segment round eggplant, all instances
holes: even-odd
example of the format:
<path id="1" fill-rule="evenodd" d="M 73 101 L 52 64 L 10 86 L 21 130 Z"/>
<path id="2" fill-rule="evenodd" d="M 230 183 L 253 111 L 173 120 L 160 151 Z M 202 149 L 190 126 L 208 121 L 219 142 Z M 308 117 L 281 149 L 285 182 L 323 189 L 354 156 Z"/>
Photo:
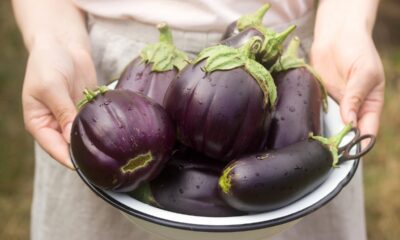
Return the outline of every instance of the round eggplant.
<path id="1" fill-rule="evenodd" d="M 326 100 L 326 92 L 319 78 L 309 66 L 305 64 L 304 60 L 298 58 L 298 49 L 300 45 L 299 39 L 296 36 L 289 45 L 288 49 L 274 68 L 274 79 L 277 87 L 278 97 L 277 105 L 274 110 L 271 126 L 271 130 L 269 133 L 267 149 L 277 149 L 288 146 L 299 141 L 307 139 L 310 132 L 316 135 L 321 135 L 320 119 L 321 115 L 321 108 Z"/>
<path id="2" fill-rule="evenodd" d="M 189 151 L 183 152 L 178 150 L 168 162 L 160 175 L 150 182 L 149 186 L 144 186 L 145 190 L 140 198 L 146 202 L 156 206 L 167 210 L 185 214 L 201 216 L 218 217 L 242 215 L 243 213 L 234 209 L 226 204 L 219 194 L 218 185 L 218 180 L 224 166 L 221 162 L 214 161 L 197 153 Z"/>
<path id="3" fill-rule="evenodd" d="M 178 49 L 173 45 L 172 35 L 168 26 L 164 23 L 157 25 L 160 32 L 160 38 L 158 43 L 148 45 L 141 51 L 140 55 L 131 62 L 125 69 L 119 79 L 116 89 L 125 89 L 141 93 L 155 100 L 157 103 L 162 104 L 166 91 L 170 83 L 176 76 L 181 69 L 187 64 L 188 58 L 186 54 Z"/>
<path id="4" fill-rule="evenodd" d="M 178 139 L 184 144 L 212 158 L 223 160 L 228 160 L 248 151 L 256 151 L 266 145 L 266 138 L 270 123 L 270 107 L 275 104 L 276 96 L 276 90 L 271 76 L 267 70 L 253 59 L 261 44 L 261 38 L 254 37 L 240 48 L 233 48 L 223 45 L 219 45 L 205 49 L 200 53 L 195 61 L 184 68 L 177 78 L 172 81 L 164 100 L 164 106 L 177 125 Z"/>
<path id="5" fill-rule="evenodd" d="M 221 41 L 225 40 L 234 36 L 238 34 L 243 31 L 249 27 L 257 25 L 262 25 L 262 21 L 266 13 L 270 8 L 270 4 L 265 4 L 259 9 L 253 13 L 247 14 L 242 16 L 237 20 L 229 24 L 226 30 L 222 36 Z"/>
<path id="6" fill-rule="evenodd" d="M 175 141 L 175 134 L 174 127 L 169 117 L 163 108 L 152 100 L 142 95 L 126 90 L 109 90 L 105 87 L 101 87 L 96 92 L 85 90 L 86 99 L 82 102 L 80 110 L 73 123 L 71 134 L 71 151 L 76 164 L 88 180 L 99 188 L 121 192 L 127 192 L 133 190 L 142 183 L 150 180 L 157 176 L 169 158 Z"/>
<path id="7" fill-rule="evenodd" d="M 326 180 L 331 170 L 338 162 L 338 146 L 344 136 L 353 129 L 349 124 L 336 136 L 328 139 L 316 136 L 277 150 L 272 150 L 244 156 L 238 159 L 234 160 L 226 166 L 219 181 L 220 192 L 227 203 L 234 208 L 244 212 L 261 212 L 273 210 L 283 207 L 301 198 L 311 192 Z"/>

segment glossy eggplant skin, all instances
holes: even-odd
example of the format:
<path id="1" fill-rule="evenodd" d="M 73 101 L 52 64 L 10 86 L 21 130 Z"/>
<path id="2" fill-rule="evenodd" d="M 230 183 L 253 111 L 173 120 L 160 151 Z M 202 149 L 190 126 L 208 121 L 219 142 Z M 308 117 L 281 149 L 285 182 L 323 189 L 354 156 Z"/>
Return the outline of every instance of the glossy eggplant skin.
<path id="1" fill-rule="evenodd" d="M 91 183 L 102 189 L 124 192 L 132 191 L 143 182 L 148 181 L 157 176 L 169 158 L 175 141 L 175 133 L 173 124 L 164 109 L 158 104 L 143 95 L 126 90 L 110 90 L 105 93 L 97 95 L 94 99 L 82 107 L 73 123 L 71 135 L 71 152 L 78 167 Z"/>
<path id="2" fill-rule="evenodd" d="M 158 104 L 162 105 L 165 94 L 168 87 L 171 82 L 176 76 L 178 74 L 178 70 L 175 68 L 169 71 L 161 72 L 152 71 L 152 64 L 142 61 L 140 57 L 138 57 L 128 64 L 128 65 L 123 72 L 117 84 L 116 89 L 125 89 L 133 91 L 138 92 L 151 98 L 157 102 Z"/>
<path id="3" fill-rule="evenodd" d="M 264 35 L 258 30 L 256 28 L 250 27 L 246 29 L 239 33 L 235 34 L 228 38 L 226 38 L 220 41 L 221 44 L 237 48 L 243 45 L 250 39 L 253 37 L 257 36 L 263 39 L 264 39 Z"/>
<path id="4" fill-rule="evenodd" d="M 314 140 L 305 140 L 281 149 L 262 152 L 245 156 L 231 162 L 225 169 L 232 168 L 227 176 L 231 177 L 229 191 L 225 192 L 220 188 L 223 197 L 228 204 L 234 208 L 241 211 L 250 213 L 270 211 L 286 206 L 299 199 L 311 192 L 326 180 L 332 168 L 332 154 L 325 146 Z"/>
<path id="5" fill-rule="evenodd" d="M 201 216 L 218 217 L 242 215 L 244 214 L 227 205 L 221 197 L 218 190 L 218 179 L 224 166 L 221 162 L 218 162 L 191 151 L 182 152 L 178 150 L 169 161 L 159 176 L 150 183 L 150 187 L 153 198 L 159 207 L 172 211 L 185 214 Z"/>
<path id="6" fill-rule="evenodd" d="M 264 95 L 257 82 L 242 68 L 237 68 L 227 71 L 218 70 L 208 74 L 203 72 L 204 60 L 195 65 L 191 64 L 184 68 L 177 78 L 172 81 L 167 91 L 164 101 L 164 106 L 176 124 L 178 138 L 182 143 L 211 158 L 226 161 L 246 152 L 257 151 L 265 146 L 271 118 L 268 104 L 264 104 Z"/>
<path id="7" fill-rule="evenodd" d="M 308 71 L 304 66 L 299 68 L 291 69 L 277 74 L 274 78 L 277 87 L 278 99 L 277 104 L 273 112 L 273 116 L 271 126 L 269 133 L 267 149 L 277 149 L 288 146 L 297 142 L 308 139 L 310 131 L 315 135 L 321 135 L 321 126 L 320 122 L 322 103 L 321 90 L 318 81 L 313 74 Z"/>

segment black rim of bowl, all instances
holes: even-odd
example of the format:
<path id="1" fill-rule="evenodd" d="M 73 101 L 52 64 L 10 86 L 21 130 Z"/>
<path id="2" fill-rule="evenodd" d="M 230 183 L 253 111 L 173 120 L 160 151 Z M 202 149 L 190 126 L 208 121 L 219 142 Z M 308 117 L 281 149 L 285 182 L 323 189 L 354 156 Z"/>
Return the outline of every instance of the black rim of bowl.
<path id="1" fill-rule="evenodd" d="M 206 232 L 235 232 L 255 230 L 263 228 L 271 227 L 287 223 L 293 221 L 311 213 L 322 207 L 335 197 L 350 181 L 354 175 L 358 167 L 360 159 L 355 159 L 350 171 L 344 179 L 338 184 L 334 190 L 314 204 L 295 213 L 293 213 L 283 217 L 265 221 L 245 224 L 225 225 L 206 225 L 183 223 L 164 219 L 141 212 L 117 201 L 102 190 L 91 184 L 85 177 L 77 166 L 71 151 L 71 158 L 78 174 L 87 186 L 101 198 L 116 208 L 131 216 L 160 225 L 184 230 Z M 361 146 L 358 143 L 357 150 L 358 152 Z"/>

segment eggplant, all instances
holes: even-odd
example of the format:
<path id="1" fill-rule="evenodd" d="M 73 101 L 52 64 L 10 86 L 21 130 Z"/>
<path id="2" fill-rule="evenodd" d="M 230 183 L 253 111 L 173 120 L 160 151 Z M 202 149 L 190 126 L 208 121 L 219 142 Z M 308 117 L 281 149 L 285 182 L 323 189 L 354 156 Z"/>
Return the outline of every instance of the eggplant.
<path id="1" fill-rule="evenodd" d="M 254 56 L 260 49 L 262 42 L 259 37 L 255 37 L 239 48 L 234 48 L 223 45 L 217 45 L 203 50 L 192 63 L 185 67 L 179 75 L 171 83 L 167 91 L 164 101 L 165 108 L 177 125 L 177 137 L 184 144 L 207 156 L 218 160 L 227 161 L 234 157 L 249 151 L 257 151 L 265 145 L 270 122 L 270 109 L 276 102 L 276 89 L 270 73 L 261 65 L 254 60 Z"/>
<path id="2" fill-rule="evenodd" d="M 158 177 L 134 193 L 134 196 L 145 202 L 157 207 L 171 211 L 190 215 L 216 217 L 235 216 L 244 214 L 234 209 L 225 203 L 219 194 L 218 185 L 218 180 L 224 166 L 222 162 L 215 161 L 192 151 L 176 151 Z"/>
<path id="3" fill-rule="evenodd" d="M 249 213 L 271 211 L 286 206 L 299 199 L 311 192 L 315 189 L 327 179 L 333 166 L 337 166 L 338 160 L 338 146 L 344 136 L 353 129 L 350 123 L 337 135 L 328 139 L 318 136 L 310 136 L 310 138 L 277 150 L 271 150 L 243 156 L 229 163 L 225 168 L 222 175 L 219 180 L 219 188 L 222 196 L 229 205 L 238 210 Z"/>
<path id="4" fill-rule="evenodd" d="M 281 33 L 277 33 L 272 30 L 266 28 L 261 25 L 257 26 L 254 26 L 247 28 L 238 34 L 231 37 L 220 42 L 222 44 L 237 48 L 241 46 L 251 38 L 255 36 L 260 36 L 263 40 L 263 44 L 260 51 L 256 55 L 256 60 L 260 63 L 267 69 L 269 69 L 277 62 L 281 55 L 284 42 L 291 32 L 293 32 L 296 27 L 295 25 L 290 26 Z"/>
<path id="5" fill-rule="evenodd" d="M 270 8 L 270 4 L 265 4 L 259 9 L 253 13 L 247 14 L 242 16 L 237 20 L 229 24 L 227 28 L 221 38 L 221 41 L 232 37 L 238 34 L 248 28 L 252 26 L 258 25 L 262 25 L 262 21 L 266 13 Z"/>
<path id="6" fill-rule="evenodd" d="M 116 86 L 116 89 L 125 89 L 141 93 L 155 100 L 157 103 L 162 104 L 165 93 L 170 83 L 176 76 L 181 69 L 187 64 L 188 58 L 186 54 L 178 49 L 174 46 L 171 32 L 169 28 L 165 23 L 162 23 L 157 26 L 160 32 L 159 42 L 152 44 L 150 44 L 143 48 L 139 56 L 129 63 L 122 73 Z"/>
<path id="7" fill-rule="evenodd" d="M 109 90 L 104 86 L 95 91 L 85 90 L 85 98 L 80 104 L 80 110 L 73 123 L 71 133 L 71 152 L 76 165 L 90 182 L 101 189 L 123 192 L 132 191 L 144 182 L 150 181 L 159 174 L 171 154 L 175 140 L 175 133 L 173 123 L 163 108 L 158 104 L 146 96 L 126 90 Z"/>
<path id="8" fill-rule="evenodd" d="M 254 27 L 248 27 L 248 28 L 233 36 L 223 40 L 220 42 L 221 44 L 236 48 L 243 46 L 247 41 L 253 37 L 260 37 L 264 42 L 264 35 L 261 31 Z"/>
<path id="9" fill-rule="evenodd" d="M 298 58 L 298 51 L 300 44 L 299 38 L 295 37 L 289 45 L 287 50 L 280 60 L 272 69 L 275 82 L 277 87 L 278 97 L 277 104 L 273 112 L 273 116 L 267 144 L 267 149 L 277 149 L 288 146 L 294 143 L 307 139 L 310 132 L 316 135 L 321 135 L 321 130 L 320 121 L 321 115 L 321 109 L 324 103 L 326 107 L 326 91 L 319 77 L 303 59 Z"/>
<path id="10" fill-rule="evenodd" d="M 294 31 L 296 27 L 295 25 L 290 26 L 282 32 L 278 33 L 262 25 L 262 19 L 269 7 L 268 3 L 254 13 L 243 16 L 229 25 L 220 42 L 222 44 L 234 47 L 240 47 L 251 38 L 255 36 L 259 36 L 263 38 L 263 45 L 260 52 L 256 56 L 256 60 L 261 63 L 264 67 L 268 69 L 277 62 L 281 55 L 284 42 L 290 33 Z"/>

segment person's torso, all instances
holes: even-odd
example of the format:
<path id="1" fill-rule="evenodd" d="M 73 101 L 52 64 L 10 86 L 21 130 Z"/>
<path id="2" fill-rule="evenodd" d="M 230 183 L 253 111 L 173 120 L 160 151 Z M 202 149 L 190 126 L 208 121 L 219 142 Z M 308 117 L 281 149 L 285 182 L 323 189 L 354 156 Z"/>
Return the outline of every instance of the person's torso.
<path id="1" fill-rule="evenodd" d="M 192 30 L 210 32 L 219 32 L 224 31 L 225 27 L 231 22 L 237 20 L 241 15 L 253 12 L 259 8 L 264 4 L 269 3 L 271 6 L 264 19 L 264 24 L 268 26 L 276 25 L 292 21 L 304 15 L 313 10 L 314 0 L 271 0 L 267 1 L 263 0 L 182 0 L 74 0 L 79 7 L 91 14 L 107 18 L 130 19 L 151 24 L 156 24 L 162 22 L 167 22 L 171 27 L 184 30 Z"/>

